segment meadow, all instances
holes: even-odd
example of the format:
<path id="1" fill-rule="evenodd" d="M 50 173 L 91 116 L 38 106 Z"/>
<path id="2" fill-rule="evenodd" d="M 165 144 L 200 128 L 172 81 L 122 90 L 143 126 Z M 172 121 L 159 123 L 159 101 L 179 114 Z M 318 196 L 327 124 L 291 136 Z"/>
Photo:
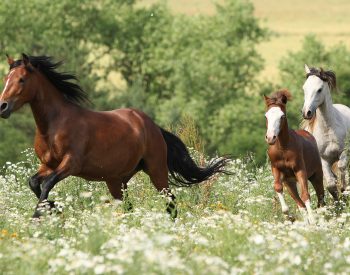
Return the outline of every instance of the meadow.
<path id="1" fill-rule="evenodd" d="M 301 47 L 301 41 L 306 34 L 313 33 L 327 45 L 327 54 L 314 63 L 350 60 L 350 54 L 344 50 L 330 52 L 328 47 L 340 41 L 350 43 L 349 18 L 350 2 L 346 0 L 291 1 L 253 0 L 255 8 L 254 15 L 259 18 L 259 26 L 255 24 L 248 5 L 235 6 L 236 1 L 230 1 L 224 10 L 216 14 L 212 0 L 168 0 L 170 11 L 157 6 L 155 15 L 152 10 L 137 9 L 159 1 L 145 0 L 139 4 L 126 6 L 123 1 L 104 0 L 99 7 L 95 1 L 74 1 L 70 0 L 50 1 L 50 12 L 46 13 L 41 1 L 24 1 L 14 0 L 1 3 L 2 42 L 14 57 L 24 51 L 55 56 L 57 60 L 64 59 L 66 64 L 62 71 L 76 72 L 95 105 L 94 109 L 104 110 L 130 106 L 142 109 L 163 127 L 177 124 L 189 115 L 180 137 L 191 149 L 192 156 L 200 163 L 211 160 L 201 151 L 227 153 L 242 156 L 232 159 L 227 168 L 233 175 L 221 175 L 192 188 L 173 188 L 177 201 L 179 215 L 174 221 L 165 211 L 166 199 L 157 192 L 146 175 L 140 172 L 129 183 L 128 201 L 124 203 L 114 201 L 103 182 L 89 182 L 78 178 L 70 177 L 57 184 L 50 194 L 50 200 L 56 201 L 56 210 L 37 220 L 31 219 L 37 200 L 28 186 L 28 180 L 36 171 L 39 162 L 30 148 L 20 155 L 21 149 L 31 146 L 34 124 L 29 108 L 0 123 L 0 160 L 6 162 L 0 172 L 0 274 L 229 274 L 350 274 L 350 233 L 348 229 L 350 211 L 346 193 L 341 203 L 335 205 L 327 192 L 327 207 L 316 210 L 316 225 L 311 225 L 303 221 L 293 201 L 285 194 L 286 200 L 296 220 L 294 224 L 285 218 L 273 188 L 273 179 L 265 153 L 267 146 L 264 141 L 265 121 L 262 93 L 271 93 L 281 73 L 287 75 L 293 92 L 302 86 L 304 54 L 312 53 L 315 61 L 320 55 L 318 51 L 307 47 L 295 56 L 288 56 L 291 72 L 278 68 L 282 56 Z M 294 121 L 299 120 L 300 96 L 290 106 L 289 118 L 294 114 Z M 350 72 L 344 64 L 338 78 L 342 86 Z M 243 30 L 243 39 L 236 39 L 242 33 L 238 27 L 231 34 L 231 23 L 236 21 Z M 270 40 L 263 42 L 265 34 L 260 28 L 260 23 L 268 28 Z M 255 54 L 254 46 L 266 61 L 264 65 Z M 316 197 L 311 187 L 312 207 L 316 209 Z M 0 69 L 5 73 L 9 72 L 5 59 Z M 257 81 L 265 79 L 269 82 L 266 88 Z M 9 162 L 10 158 L 18 154 L 20 161 Z M 346 103 L 350 93 L 340 94 Z M 130 202 L 134 206 L 132 211 L 125 210 Z M 198 133 L 192 121 L 198 123 Z M 207 34 L 215 29 L 214 36 Z M 241 75 L 240 68 L 247 70 Z"/>
<path id="2" fill-rule="evenodd" d="M 220 176 L 195 188 L 174 188 L 178 203 L 179 216 L 173 221 L 165 210 L 165 199 L 155 191 L 148 178 L 142 172 L 133 178 L 129 186 L 129 199 L 133 206 L 133 212 L 124 211 L 124 204 L 114 202 L 103 183 L 90 183 L 77 178 L 70 178 L 59 183 L 50 195 L 56 202 L 58 213 L 49 214 L 38 221 L 30 219 L 37 201 L 27 185 L 28 177 L 35 172 L 36 161 L 32 151 L 28 150 L 23 155 L 23 162 L 5 164 L 5 173 L 0 179 L 0 274 L 7 274 L 276 274 L 348 274 L 350 270 L 350 234 L 347 228 L 350 216 L 349 207 L 344 203 L 335 206 L 327 193 L 327 208 L 317 210 L 317 225 L 310 225 L 303 222 L 287 194 L 287 201 L 298 221 L 292 223 L 284 218 L 272 187 L 273 179 L 268 166 L 257 167 L 252 156 L 231 161 L 228 168 L 234 176 Z M 315 195 L 312 191 L 313 208 L 315 208 Z M 198 153 L 192 150 L 193 156 L 199 157 Z"/>

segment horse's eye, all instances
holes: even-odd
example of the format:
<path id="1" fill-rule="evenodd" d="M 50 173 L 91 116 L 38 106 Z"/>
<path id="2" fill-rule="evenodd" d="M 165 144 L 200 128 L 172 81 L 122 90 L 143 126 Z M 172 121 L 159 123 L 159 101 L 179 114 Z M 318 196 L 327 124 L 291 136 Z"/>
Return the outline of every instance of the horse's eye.
<path id="1" fill-rule="evenodd" d="M 318 89 L 317 93 L 321 93 L 322 92 L 322 88 Z"/>
<path id="2" fill-rule="evenodd" d="M 282 115 L 282 117 L 280 118 L 285 119 L 286 117 L 286 115 Z"/>
<path id="3" fill-rule="evenodd" d="M 19 83 L 23 84 L 24 83 L 24 79 L 22 77 L 19 79 Z"/>

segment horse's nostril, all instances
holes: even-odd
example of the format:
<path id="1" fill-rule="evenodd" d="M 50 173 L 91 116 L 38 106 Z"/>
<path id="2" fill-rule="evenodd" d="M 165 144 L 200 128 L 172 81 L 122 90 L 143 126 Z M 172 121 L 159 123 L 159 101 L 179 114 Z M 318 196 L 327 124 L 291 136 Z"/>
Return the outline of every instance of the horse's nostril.
<path id="1" fill-rule="evenodd" d="M 274 135 L 273 138 L 274 139 L 277 137 Z"/>
<path id="2" fill-rule="evenodd" d="M 307 113 L 307 116 L 310 117 L 311 116 L 311 112 L 310 109 Z"/>
<path id="3" fill-rule="evenodd" d="M 0 109 L 1 113 L 2 112 L 6 110 L 8 107 L 8 103 L 7 102 L 3 102 L 2 104 L 1 102 Z"/>

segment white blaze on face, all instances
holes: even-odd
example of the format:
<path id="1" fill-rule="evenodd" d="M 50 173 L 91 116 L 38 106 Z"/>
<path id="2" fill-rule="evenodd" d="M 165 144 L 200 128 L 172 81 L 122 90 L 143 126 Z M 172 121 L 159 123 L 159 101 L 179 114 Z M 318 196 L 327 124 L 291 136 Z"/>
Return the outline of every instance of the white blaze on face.
<path id="1" fill-rule="evenodd" d="M 304 94 L 304 100 L 303 113 L 305 116 L 309 110 L 310 112 L 314 113 L 318 107 L 318 106 L 322 104 L 324 100 L 324 95 L 322 92 L 323 87 L 324 83 L 320 78 L 314 75 L 312 75 L 308 77 L 303 86 Z"/>
<path id="2" fill-rule="evenodd" d="M 1 100 L 3 95 L 7 88 L 10 80 L 11 75 L 15 72 L 13 71 L 12 71 L 8 74 L 7 78 L 3 91 L 1 95 L 0 100 Z"/>
<path id="3" fill-rule="evenodd" d="M 267 131 L 266 136 L 268 140 L 272 140 L 278 136 L 279 134 L 281 121 L 281 117 L 285 115 L 284 114 L 280 107 L 272 107 L 266 112 L 265 116 L 267 119 Z"/>

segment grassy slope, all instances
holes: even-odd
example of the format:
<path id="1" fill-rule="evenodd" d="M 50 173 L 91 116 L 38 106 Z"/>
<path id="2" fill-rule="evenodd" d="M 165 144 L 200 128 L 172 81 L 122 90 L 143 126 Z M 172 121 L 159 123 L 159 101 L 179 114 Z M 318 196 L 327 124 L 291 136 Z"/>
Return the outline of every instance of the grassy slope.
<path id="1" fill-rule="evenodd" d="M 179 217 L 173 222 L 164 210 L 165 201 L 154 189 L 145 175 L 140 174 L 132 180 L 129 186 L 129 197 L 135 209 L 132 213 L 124 213 L 122 205 L 107 203 L 111 199 L 103 183 L 90 183 L 74 178 L 61 182 L 51 194 L 51 199 L 55 199 L 63 209 L 63 213 L 58 215 L 50 215 L 40 221 L 32 221 L 30 217 L 37 201 L 27 185 L 27 179 L 34 171 L 25 167 L 34 167 L 31 161 L 7 166 L 6 176 L 0 178 L 0 274 L 203 274 L 302 274 L 326 274 L 330 271 L 350 273 L 350 233 L 347 229 L 350 213 L 348 207 L 338 216 L 332 206 L 317 215 L 318 219 L 318 226 L 311 226 L 299 221 L 293 224 L 284 221 L 279 205 L 273 197 L 272 179 L 269 167 L 253 168 L 251 159 L 245 162 L 238 160 L 232 162 L 229 168 L 234 174 L 228 178 L 224 176 L 197 188 L 173 190 L 177 196 L 179 211 Z M 286 196 L 289 204 L 295 214 L 294 203 Z M 313 204 L 316 196 L 312 194 Z"/>
<path id="2" fill-rule="evenodd" d="M 323 0 L 308 1 L 302 0 L 296 0 L 292 1 L 284 0 L 277 1 L 273 0 L 252 0 L 255 6 L 257 16 L 263 20 L 263 24 L 273 31 L 274 35 L 271 40 L 260 45 L 258 49 L 266 61 L 266 67 L 262 76 L 271 78 L 276 80 L 278 76 L 278 63 L 281 57 L 285 55 L 288 51 L 296 50 L 301 46 L 301 42 L 304 36 L 309 33 L 314 33 L 328 45 L 333 45 L 341 41 L 350 45 L 350 15 L 350 1 L 344 0 L 335 0 L 331 1 Z M 189 14 L 210 14 L 214 12 L 214 2 L 224 2 L 221 0 L 217 1 L 205 0 L 169 0 L 168 2 L 171 8 L 175 12 Z M 142 2 L 146 4 L 154 2 L 156 0 L 143 0 Z"/>

